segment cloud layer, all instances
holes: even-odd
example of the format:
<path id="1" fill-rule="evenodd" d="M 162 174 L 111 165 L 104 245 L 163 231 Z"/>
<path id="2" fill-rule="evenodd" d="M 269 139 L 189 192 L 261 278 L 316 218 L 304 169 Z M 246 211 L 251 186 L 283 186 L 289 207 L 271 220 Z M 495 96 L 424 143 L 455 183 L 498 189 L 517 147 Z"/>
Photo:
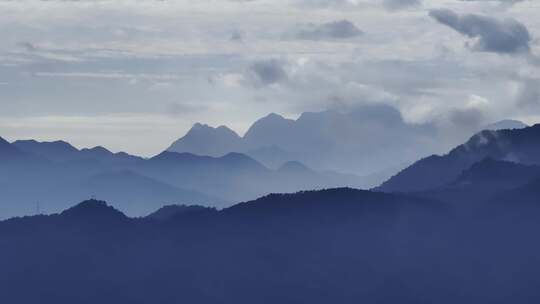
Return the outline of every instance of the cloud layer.
<path id="1" fill-rule="evenodd" d="M 340 20 L 321 24 L 317 25 L 313 24 L 310 24 L 301 29 L 296 33 L 295 37 L 299 39 L 313 40 L 334 39 L 347 39 L 357 37 L 363 34 L 363 33 L 355 24 L 350 21 L 346 20 Z"/>
<path id="2" fill-rule="evenodd" d="M 476 39 L 469 43 L 469 47 L 474 50 L 479 51 L 512 54 L 512 53 L 529 52 L 530 48 L 531 36 L 526 26 L 514 19 L 509 18 L 501 20 L 483 15 L 471 14 L 460 15 L 448 9 L 436 9 L 430 11 L 430 16 L 439 22 L 470 38 Z"/>
<path id="3" fill-rule="evenodd" d="M 0 1 L 0 107 L 0 136 L 10 139 L 33 138 L 44 140 L 65 139 L 83 147 L 101 144 L 114 151 L 125 150 L 136 154 L 151 155 L 159 152 L 185 133 L 192 124 L 199 121 L 215 125 L 225 124 L 241 133 L 256 119 L 273 111 L 295 119 L 303 112 L 333 109 L 346 112 L 370 104 L 387 105 L 398 111 L 409 125 L 432 124 L 447 131 L 445 138 L 464 139 L 478 126 L 506 118 L 517 118 L 533 124 L 540 117 L 539 96 L 540 73 L 533 59 L 539 55 L 538 35 L 540 31 L 539 12 L 533 1 L 522 1 L 501 7 L 500 1 L 435 0 L 431 1 L 396 0 L 264 0 L 246 1 L 212 0 L 197 1 L 181 0 L 150 1 L 130 0 L 43 1 L 27 0 L 23 1 Z"/>

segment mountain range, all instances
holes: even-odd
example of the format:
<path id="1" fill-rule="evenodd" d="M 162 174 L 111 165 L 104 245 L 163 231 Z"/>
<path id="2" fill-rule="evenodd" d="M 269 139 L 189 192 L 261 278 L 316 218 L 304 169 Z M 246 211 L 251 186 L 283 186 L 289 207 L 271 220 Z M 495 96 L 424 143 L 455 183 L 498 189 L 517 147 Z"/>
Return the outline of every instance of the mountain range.
<path id="1" fill-rule="evenodd" d="M 317 170 L 350 173 L 365 176 L 391 168 L 400 167 L 405 163 L 418 159 L 419 155 L 424 155 L 433 150 L 430 141 L 433 131 L 430 126 L 406 124 L 398 111 L 390 107 L 379 105 L 375 105 L 348 112 L 341 112 L 332 110 L 321 112 L 305 112 L 297 120 L 289 119 L 273 113 L 256 121 L 242 137 L 225 126 L 214 128 L 207 125 L 197 124 L 183 137 L 172 144 L 167 150 L 177 152 L 187 152 L 201 155 L 220 156 L 232 152 L 239 152 L 250 156 L 269 167 L 277 168 L 287 161 L 298 161 Z"/>
<path id="2" fill-rule="evenodd" d="M 396 109 L 382 105 L 367 105 L 352 111 L 344 112 L 333 110 L 321 112 L 304 112 L 297 120 L 289 119 L 273 113 L 256 121 L 242 137 L 226 126 L 214 127 L 197 123 L 181 138 L 173 143 L 167 150 L 175 152 L 183 152 L 218 157 L 233 152 L 246 154 L 270 168 L 277 168 L 289 161 L 298 161 L 311 168 L 321 171 L 330 171 L 350 173 L 365 177 L 368 186 L 376 186 L 386 180 L 409 164 L 426 155 L 445 151 L 463 141 L 466 137 L 452 137 L 447 135 L 433 124 L 415 124 L 407 123 Z M 524 123 L 514 120 L 504 120 L 481 128 L 487 130 L 514 129 L 528 127 Z M 465 136 L 470 136 L 475 130 Z"/>
<path id="3" fill-rule="evenodd" d="M 123 153 L 113 153 L 102 147 L 80 150 L 63 141 L 51 142 L 39 142 L 31 140 L 8 142 L 3 139 L 0 143 L 0 185 L 3 189 L 0 193 L 0 213 L 3 218 L 35 213 L 36 207 L 49 212 L 57 212 L 70 206 L 73 202 L 95 197 L 108 200 L 117 208 L 132 216 L 140 216 L 145 215 L 164 205 L 181 203 L 223 207 L 238 201 L 252 199 L 273 192 L 293 192 L 306 189 L 316 189 L 340 186 L 365 187 L 364 180 L 352 175 L 315 171 L 297 162 L 288 162 L 276 169 L 269 169 L 248 156 L 238 153 L 230 153 L 220 157 L 201 156 L 189 153 L 164 152 L 154 157 L 147 159 Z"/>
<path id="4" fill-rule="evenodd" d="M 12 143 L 0 139 L 0 185 L 3 190 L 0 194 L 2 218 L 35 213 L 37 208 L 49 212 L 57 212 L 70 206 L 73 202 L 95 197 L 109 201 L 116 207 L 131 216 L 145 215 L 164 205 L 177 203 L 222 207 L 268 194 L 347 186 L 366 189 L 375 186 L 392 175 L 399 167 L 365 177 L 312 168 L 295 158 L 317 163 L 316 167 L 325 167 L 324 162 L 346 163 L 357 156 L 362 162 L 379 163 L 378 158 L 385 159 L 384 165 L 395 165 L 403 160 L 404 148 L 422 145 L 418 142 L 411 144 L 406 141 L 419 134 L 429 134 L 428 128 L 411 126 L 403 122 L 400 115 L 390 108 L 376 106 L 356 113 L 343 113 L 332 111 L 317 113 L 305 113 L 296 121 L 272 114 L 256 122 L 242 138 L 226 127 L 214 128 L 197 123 L 186 135 L 172 146 L 176 150 L 186 150 L 198 153 L 166 151 L 148 159 L 123 153 L 113 153 L 102 147 L 79 149 L 64 141 L 40 142 L 33 140 L 19 140 Z M 503 121 L 491 126 L 494 130 L 500 127 L 517 128 L 509 131 L 485 131 L 478 134 L 467 143 L 457 148 L 447 156 L 433 156 L 422 160 L 387 181 L 376 190 L 415 192 L 441 187 L 451 182 L 464 170 L 487 156 L 507 160 L 524 155 L 509 152 L 500 157 L 495 152 L 470 154 L 468 150 L 481 144 L 508 132 L 517 132 L 524 124 L 514 121 Z M 370 128 L 383 129 L 377 134 L 382 134 L 391 129 L 402 130 L 394 142 L 385 137 L 378 138 Z M 373 125 L 369 118 L 371 114 L 380 114 L 395 123 Z M 374 138 L 369 141 L 356 141 L 356 136 Z M 256 159 L 262 159 L 273 166 L 266 166 Z M 391 142 L 391 146 L 380 144 L 381 140 Z M 230 152 L 230 150 L 243 150 L 247 153 Z M 429 175 L 433 170 L 437 170 L 437 176 Z M 501 141 L 499 145 L 508 144 Z"/>
<path id="5" fill-rule="evenodd" d="M 535 242 L 540 225 L 540 124 L 525 128 L 482 131 L 444 155 L 432 156 L 418 161 L 373 190 L 339 188 L 283 194 L 269 194 L 253 200 L 240 201 L 222 209 L 202 206 L 150 204 L 145 206 L 146 217 L 131 217 L 103 201 L 89 200 L 53 214 L 21 217 L 0 221 L 0 277 L 1 299 L 10 303 L 224 303 L 471 303 L 535 303 L 539 301 L 540 246 Z M 26 192 L 43 195 L 72 191 L 70 186 L 51 190 L 41 184 L 69 183 L 80 178 L 72 172 L 84 173 L 103 187 L 143 198 L 145 184 L 166 179 L 175 190 L 180 185 L 199 190 L 210 189 L 207 194 L 236 192 L 256 186 L 254 179 L 282 187 L 320 175 L 298 162 L 288 162 L 276 170 L 270 170 L 245 154 L 230 153 L 220 157 L 202 156 L 186 153 L 164 152 L 148 160 L 109 152 L 100 148 L 76 152 L 63 143 L 58 146 L 0 142 L 2 183 L 12 181 L 14 174 L 25 180 L 36 178 L 42 183 L 33 182 Z M 65 154 L 54 152 L 55 160 L 47 154 L 60 148 L 75 152 Z M 161 182 L 152 191 L 167 193 Z M 22 163 L 35 171 L 19 171 Z M 107 173 L 103 168 L 121 170 Z"/>

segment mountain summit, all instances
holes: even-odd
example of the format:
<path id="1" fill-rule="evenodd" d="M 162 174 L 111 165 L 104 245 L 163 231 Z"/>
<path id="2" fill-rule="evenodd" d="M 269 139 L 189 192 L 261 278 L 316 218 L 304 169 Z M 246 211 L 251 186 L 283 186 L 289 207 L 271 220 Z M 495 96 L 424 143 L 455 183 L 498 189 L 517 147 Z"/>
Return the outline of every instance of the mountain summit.
<path id="1" fill-rule="evenodd" d="M 187 152 L 200 155 L 204 155 L 216 157 L 222 156 L 230 152 L 238 152 L 242 150 L 242 140 L 240 136 L 232 130 L 225 126 L 221 126 L 216 128 L 204 124 L 196 123 L 188 132 L 186 135 L 175 142 L 166 150 L 171 151 L 176 151 Z"/>

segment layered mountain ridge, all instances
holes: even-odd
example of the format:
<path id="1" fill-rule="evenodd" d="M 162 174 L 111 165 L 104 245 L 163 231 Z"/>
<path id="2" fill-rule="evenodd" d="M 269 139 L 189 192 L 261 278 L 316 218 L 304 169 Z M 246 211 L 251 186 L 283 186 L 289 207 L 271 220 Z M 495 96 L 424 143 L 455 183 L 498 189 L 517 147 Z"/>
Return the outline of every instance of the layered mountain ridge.
<path id="1" fill-rule="evenodd" d="M 216 207 L 225 207 L 237 201 L 252 199 L 271 192 L 292 192 L 307 189 L 318 189 L 343 185 L 354 187 L 364 187 L 363 180 L 356 176 L 314 171 L 301 164 L 290 164 L 275 170 L 266 167 L 245 154 L 232 152 L 220 157 L 201 156 L 189 153 L 164 152 L 151 158 L 146 159 L 124 153 L 114 153 L 102 147 L 80 150 L 63 141 L 49 142 L 26 141 L 0 142 L 0 186 L 4 189 L 0 193 L 0 213 L 3 218 L 33 213 L 37 203 L 49 213 L 58 211 L 67 207 L 74 201 L 95 197 L 109 201 L 116 207 L 132 216 L 143 216 L 167 204 L 198 204 Z"/>

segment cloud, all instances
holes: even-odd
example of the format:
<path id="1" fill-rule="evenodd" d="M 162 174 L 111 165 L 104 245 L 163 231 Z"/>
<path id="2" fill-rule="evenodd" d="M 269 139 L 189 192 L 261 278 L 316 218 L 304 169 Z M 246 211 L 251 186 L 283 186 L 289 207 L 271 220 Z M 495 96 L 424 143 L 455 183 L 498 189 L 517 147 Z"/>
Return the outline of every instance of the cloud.
<path id="1" fill-rule="evenodd" d="M 235 30 L 231 33 L 230 40 L 230 41 L 235 42 L 242 42 L 244 38 L 243 39 L 243 34 L 239 30 Z"/>
<path id="2" fill-rule="evenodd" d="M 524 79 L 519 85 L 517 89 L 516 96 L 518 106 L 524 107 L 528 109 L 537 109 L 540 104 L 540 80 L 536 79 Z"/>
<path id="3" fill-rule="evenodd" d="M 155 80 L 176 80 L 179 76 L 172 74 L 154 74 L 142 73 L 138 74 L 118 72 L 57 72 L 37 72 L 32 75 L 39 77 L 51 77 L 74 78 L 83 78 L 106 79 L 129 79 L 130 81 L 134 79 Z"/>
<path id="4" fill-rule="evenodd" d="M 168 113 L 172 116 L 182 116 L 188 114 L 199 113 L 209 109 L 207 107 L 199 104 L 187 103 L 173 103 L 168 106 Z"/>
<path id="5" fill-rule="evenodd" d="M 355 24 L 348 20 L 342 20 L 319 24 L 309 24 L 300 30 L 295 34 L 295 38 L 304 40 L 308 40 L 347 39 L 357 37 L 363 34 L 362 30 L 359 29 Z"/>
<path id="6" fill-rule="evenodd" d="M 448 9 L 438 9 L 430 11 L 429 15 L 437 21 L 474 40 L 466 45 L 474 51 L 490 52 L 504 54 L 528 53 L 530 49 L 531 36 L 526 26 L 514 19 L 508 19 L 500 20 L 487 16 L 472 14 L 460 15 Z"/>
<path id="7" fill-rule="evenodd" d="M 269 60 L 264 60 L 255 62 L 250 65 L 247 72 L 247 78 L 251 80 L 252 84 L 265 86 L 267 85 L 271 85 L 286 81 L 288 79 L 288 75 L 285 68 L 286 62 L 275 59 L 271 59 Z"/>
<path id="8" fill-rule="evenodd" d="M 18 42 L 17 45 L 23 49 L 28 52 L 32 52 L 38 49 L 37 48 L 34 44 L 30 43 L 32 42 L 23 41 L 22 42 Z"/>
<path id="9" fill-rule="evenodd" d="M 422 2 L 421 0 L 382 0 L 382 5 L 388 10 L 393 11 L 405 9 L 413 7 L 416 7 L 421 6 Z"/>
<path id="10" fill-rule="evenodd" d="M 476 108 L 465 108 L 461 109 L 456 109 L 449 112 L 449 118 L 451 123 L 454 128 L 463 128 L 469 130 L 474 129 L 479 127 L 483 124 L 485 119 L 481 110 Z"/>

